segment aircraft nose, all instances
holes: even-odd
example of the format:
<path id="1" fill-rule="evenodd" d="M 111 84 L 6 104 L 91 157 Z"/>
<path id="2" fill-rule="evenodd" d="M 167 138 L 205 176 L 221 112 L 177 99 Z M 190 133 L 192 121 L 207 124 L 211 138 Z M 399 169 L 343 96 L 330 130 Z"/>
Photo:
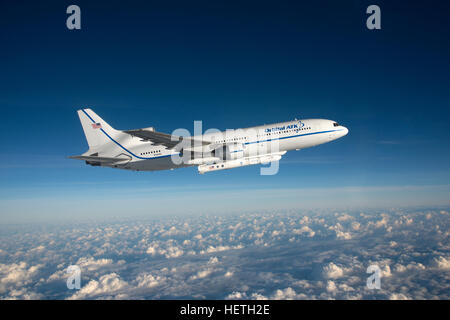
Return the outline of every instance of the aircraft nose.
<path id="1" fill-rule="evenodd" d="M 348 128 L 344 127 L 343 128 L 343 136 L 347 135 L 349 131 Z"/>

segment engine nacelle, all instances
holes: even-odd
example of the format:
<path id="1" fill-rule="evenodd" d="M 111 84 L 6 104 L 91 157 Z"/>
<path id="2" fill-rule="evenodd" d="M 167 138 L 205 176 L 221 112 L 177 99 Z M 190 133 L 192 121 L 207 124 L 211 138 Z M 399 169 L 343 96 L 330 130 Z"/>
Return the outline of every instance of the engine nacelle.
<path id="1" fill-rule="evenodd" d="M 213 156 L 219 158 L 224 161 L 234 160 L 243 158 L 244 156 L 244 145 L 242 144 L 228 144 L 218 148 L 213 151 Z"/>

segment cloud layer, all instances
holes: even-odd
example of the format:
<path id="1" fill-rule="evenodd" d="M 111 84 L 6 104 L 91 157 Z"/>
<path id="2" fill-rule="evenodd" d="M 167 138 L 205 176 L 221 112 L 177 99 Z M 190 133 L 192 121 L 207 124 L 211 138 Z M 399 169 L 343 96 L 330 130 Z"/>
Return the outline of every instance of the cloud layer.
<path id="1" fill-rule="evenodd" d="M 218 299 L 448 299 L 450 295 L 449 281 L 450 277 L 449 213 L 444 210 L 400 210 L 356 212 L 309 212 L 257 213 L 241 215 L 167 218 L 158 220 L 120 221 L 39 228 L 20 226 L 3 226 L 0 247 L 0 299 L 169 299 L 173 298 Z M 81 290 L 71 290 L 66 287 L 69 265 L 78 265 L 81 270 Z M 371 265 L 378 265 L 381 276 L 381 290 L 369 289 L 366 284 L 369 276 L 366 269 Z"/>

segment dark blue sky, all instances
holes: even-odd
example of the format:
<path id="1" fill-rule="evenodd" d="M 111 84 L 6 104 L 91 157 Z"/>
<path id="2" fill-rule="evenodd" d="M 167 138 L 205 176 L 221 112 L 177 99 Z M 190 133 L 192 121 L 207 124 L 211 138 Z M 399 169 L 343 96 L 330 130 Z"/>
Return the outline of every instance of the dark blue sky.
<path id="1" fill-rule="evenodd" d="M 161 1 L 53 1 L 21 3 L 3 0 L 0 5 L 0 92 L 2 153 L 0 163 L 0 209 L 3 222 L 20 217 L 79 217 L 92 210 L 102 215 L 143 214 L 166 214 L 184 212 L 217 212 L 281 208 L 414 205 L 440 205 L 449 203 L 450 154 L 449 148 L 450 57 L 448 7 L 445 1 L 377 1 L 382 13 L 382 30 L 371 31 L 365 28 L 367 1 L 291 1 L 287 2 L 241 1 Z M 65 156 L 84 153 L 87 147 L 75 110 L 89 106 L 118 130 L 151 126 L 168 133 L 179 127 L 193 130 L 193 120 L 202 120 L 204 128 L 238 128 L 299 118 L 326 118 L 336 120 L 349 128 L 349 135 L 333 143 L 287 154 L 280 163 L 280 172 L 274 176 L 260 176 L 257 166 L 199 176 L 194 167 L 170 172 L 138 173 L 90 167 Z M 66 28 L 66 7 L 74 3 L 81 7 L 82 29 L 74 32 Z"/>

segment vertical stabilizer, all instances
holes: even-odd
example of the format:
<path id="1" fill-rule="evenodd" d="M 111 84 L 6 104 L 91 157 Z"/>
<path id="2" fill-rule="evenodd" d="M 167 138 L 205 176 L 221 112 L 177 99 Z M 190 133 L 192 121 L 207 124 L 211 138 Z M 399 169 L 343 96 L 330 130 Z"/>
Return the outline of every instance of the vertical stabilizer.
<path id="1" fill-rule="evenodd" d="M 89 146 L 89 149 L 92 150 L 98 149 L 103 146 L 113 143 L 111 138 L 116 139 L 121 135 L 126 135 L 120 131 L 114 129 L 94 112 L 90 109 L 82 109 L 77 111 Z"/>

